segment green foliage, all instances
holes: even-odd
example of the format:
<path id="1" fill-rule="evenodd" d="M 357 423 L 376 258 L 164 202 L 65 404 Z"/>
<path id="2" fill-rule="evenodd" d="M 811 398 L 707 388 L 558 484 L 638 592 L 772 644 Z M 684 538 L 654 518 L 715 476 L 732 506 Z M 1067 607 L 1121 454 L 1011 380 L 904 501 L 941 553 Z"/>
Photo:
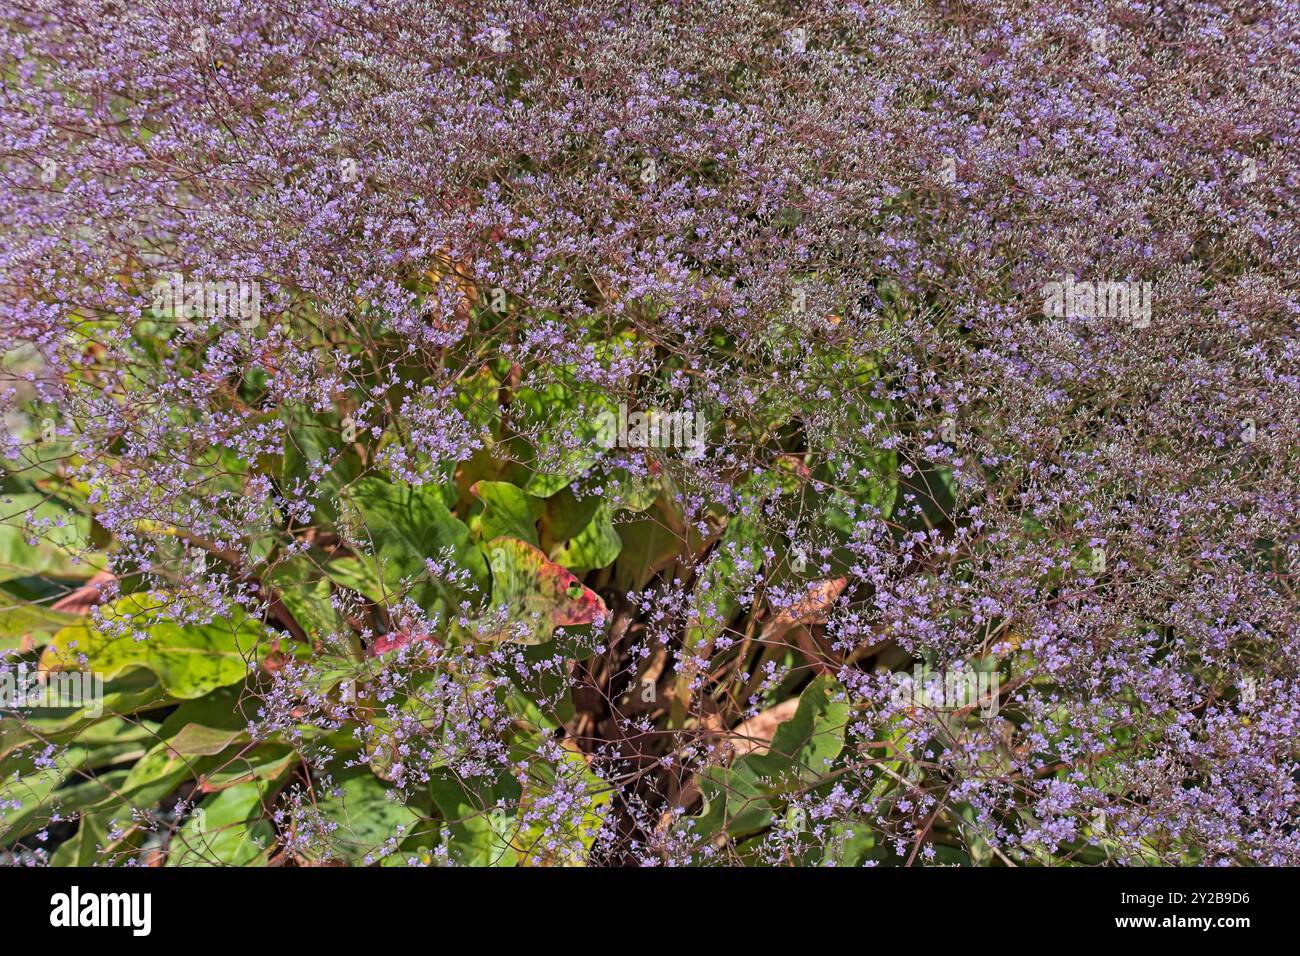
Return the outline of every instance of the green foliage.
<path id="1" fill-rule="evenodd" d="M 818 676 L 803 690 L 794 716 L 779 725 L 766 752 L 745 754 L 728 767 L 712 767 L 700 775 L 699 782 L 705 805 L 699 817 L 690 821 L 692 832 L 707 838 L 724 831 L 735 837 L 759 831 L 772 824 L 774 808 L 779 806 L 782 795 L 827 777 L 844 746 L 848 712 L 843 686 L 828 676 Z"/>
<path id="2" fill-rule="evenodd" d="M 459 600 L 460 592 L 428 577 L 426 559 L 449 553 L 460 567 L 468 569 L 476 586 L 487 587 L 487 568 L 483 556 L 471 541 L 469 528 L 448 509 L 439 490 L 431 486 L 414 487 L 395 484 L 374 476 L 360 479 L 348 488 L 346 499 L 352 510 L 342 520 L 363 554 L 361 562 L 368 573 L 372 568 L 382 585 L 385 597 L 408 594 L 423 608 L 433 611 L 439 603 Z"/>
<path id="3" fill-rule="evenodd" d="M 86 579 L 102 568 L 104 559 L 90 547 L 92 518 L 48 494 L 33 491 L 19 494 L 0 493 L 0 582 L 37 575 L 59 578 Z"/>
<path id="4" fill-rule="evenodd" d="M 556 547 L 551 553 L 550 558 L 578 575 L 609 566 L 617 559 L 622 547 L 622 541 L 613 524 L 611 507 L 602 501 L 581 528 L 562 545 Z"/>
<path id="5" fill-rule="evenodd" d="M 177 831 L 171 841 L 166 863 L 170 866 L 246 866 L 264 864 L 269 857 L 275 834 L 272 824 L 264 819 L 267 796 L 272 788 L 261 780 L 230 787 L 204 799 L 195 812 Z"/>
<path id="6" fill-rule="evenodd" d="M 65 627 L 54 635 L 42 656 L 42 664 L 50 670 L 81 668 L 82 664 L 108 681 L 135 667 L 143 667 L 155 673 L 165 690 L 177 699 L 199 698 L 213 690 L 243 680 L 265 647 L 261 640 L 264 628 L 257 621 L 218 619 L 206 624 L 180 625 L 159 616 L 161 596 L 144 593 L 123 597 L 103 611 L 105 621 L 125 626 L 125 633 L 117 633 L 90 622 Z"/>
<path id="7" fill-rule="evenodd" d="M 349 768 L 335 774 L 333 788 L 312 806 L 303 806 L 301 826 L 314 828 L 323 836 L 322 851 L 329 857 L 352 863 L 364 862 L 390 839 L 400 841 L 416 834 L 422 815 L 414 808 L 405 803 L 366 768 Z"/>
<path id="8" fill-rule="evenodd" d="M 539 544 L 536 523 L 545 509 L 541 500 L 506 482 L 494 481 L 478 481 L 471 491 L 484 502 L 484 510 L 477 520 L 477 531 L 481 540 L 488 541 L 501 536 L 513 537 L 535 546 Z"/>
<path id="9" fill-rule="evenodd" d="M 430 480 L 414 485 L 380 469 L 387 451 L 406 439 L 391 428 L 361 430 L 346 411 L 286 407 L 254 418 L 284 443 L 248 462 L 218 447 L 195 456 L 190 477 L 239 499 L 255 484 L 274 492 L 242 542 L 206 540 L 160 519 L 130 530 L 157 543 L 155 574 L 118 577 L 114 600 L 51 608 L 103 567 L 124 542 L 98 527 L 87 488 L 62 480 L 57 461 L 44 461 L 35 483 L 7 479 L 10 508 L 0 526 L 0 646 L 35 670 L 94 673 L 104 680 L 102 695 L 85 705 L 15 710 L 0 725 L 0 798 L 16 808 L 0 816 L 5 844 L 26 847 L 47 827 L 62 826 L 50 860 L 54 865 L 161 863 L 166 866 L 379 865 L 567 866 L 588 863 L 618 819 L 629 778 L 583 746 L 602 710 L 575 676 L 608 673 L 606 622 L 636 594 L 679 589 L 684 603 L 674 652 L 727 662 L 728 675 L 699 692 L 694 668 L 622 661 L 623 673 L 662 672 L 607 706 L 640 709 L 660 733 L 695 733 L 699 712 L 742 697 L 752 670 L 774 661 L 795 669 L 763 694 L 773 706 L 803 685 L 797 708 L 761 748 L 728 763 L 682 769 L 685 791 L 701 798 L 674 826 L 750 858 L 754 836 L 783 828 L 797 798 L 826 788 L 839 768 L 849 714 L 838 683 L 825 675 L 808 682 L 798 652 L 739 640 L 771 611 L 763 592 L 770 582 L 800 581 L 771 518 L 779 513 L 816 520 L 836 555 L 864 506 L 890 515 L 899 489 L 894 453 L 836 446 L 831 462 L 810 473 L 802 452 L 782 451 L 770 465 L 739 477 L 740 502 L 712 502 L 671 455 L 651 448 L 634 464 L 602 461 L 595 421 L 618 402 L 559 367 L 529 385 L 508 362 L 486 359 L 459 377 L 453 406 L 480 433 L 483 446 L 460 462 L 429 463 Z M 486 732 L 489 700 L 506 758 L 466 773 L 455 757 L 454 738 L 470 726 Z M 826 848 L 800 847 L 800 861 L 856 862 L 880 851 L 870 826 L 851 833 L 839 822 Z M 220 613 L 184 589 L 205 574 L 244 594 Z M 758 426 L 768 437 L 787 431 L 797 409 L 776 406 Z M 307 507 L 292 518 L 271 499 L 305 490 Z M 265 700 L 282 694 L 278 724 L 259 730 Z M 262 373 L 241 384 L 242 398 L 255 403 L 268 378 Z M 596 349 L 638 351 L 635 335 L 622 333 Z M 848 460 L 858 477 L 836 484 L 826 469 Z M 404 750 L 399 742 L 417 725 L 426 744 Z M 703 510 L 687 517 L 682 504 L 694 496 Z M 295 667 L 304 669 L 281 690 L 276 681 Z"/>

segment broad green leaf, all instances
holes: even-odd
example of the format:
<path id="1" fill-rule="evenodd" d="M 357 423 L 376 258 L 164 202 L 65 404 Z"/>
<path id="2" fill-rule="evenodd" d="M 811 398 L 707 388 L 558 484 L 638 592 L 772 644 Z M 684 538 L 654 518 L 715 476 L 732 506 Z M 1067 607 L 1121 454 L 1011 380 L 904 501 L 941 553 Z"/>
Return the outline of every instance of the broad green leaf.
<path id="1" fill-rule="evenodd" d="M 140 728 L 116 717 L 105 721 L 76 744 L 57 749 L 49 759 L 37 764 L 35 758 L 45 748 L 39 743 L 11 752 L 0 765 L 0 843 L 6 843 L 38 830 L 54 820 L 75 818 L 77 813 L 120 801 L 120 788 L 127 774 L 126 770 L 102 772 L 104 768 L 121 761 L 139 757 L 144 751 Z"/>
<path id="2" fill-rule="evenodd" d="M 534 759 L 530 762 L 528 784 L 521 797 L 517 814 L 517 827 L 512 840 L 522 866 L 585 866 L 587 855 L 600 831 L 612 798 L 613 788 L 593 773 L 581 753 L 566 748 L 557 765 Z M 564 813 L 554 813 L 555 801 L 560 793 L 564 794 Z"/>
<path id="3" fill-rule="evenodd" d="M 644 475 L 633 475 L 622 469 L 618 469 L 612 479 L 609 500 L 615 503 L 617 510 L 626 510 L 641 512 L 650 508 L 658 498 L 662 491 L 665 483 L 663 476 Z"/>
<path id="4" fill-rule="evenodd" d="M 265 743 L 252 748 L 244 747 L 233 755 L 222 756 L 219 760 L 208 764 L 202 780 L 202 788 L 207 792 L 217 792 L 230 787 L 254 781 L 270 781 L 277 780 L 292 767 L 301 763 L 302 757 L 292 745 L 277 743 Z"/>
<path id="5" fill-rule="evenodd" d="M 399 842 L 415 833 L 421 825 L 422 814 L 394 798 L 398 797 L 365 767 L 348 769 L 334 775 L 334 789 L 317 801 L 316 809 L 326 826 L 318 827 L 315 821 L 304 824 L 320 834 L 331 856 L 353 864 L 379 862 L 381 850 L 391 838 Z"/>
<path id="6" fill-rule="evenodd" d="M 829 675 L 823 674 L 816 677 L 802 692 L 795 715 L 777 727 L 767 753 L 751 754 L 744 758 L 760 776 L 775 781 L 796 778 L 806 781 L 817 780 L 828 773 L 834 760 L 842 751 L 849 712 L 843 687 Z"/>
<path id="7" fill-rule="evenodd" d="M 542 500 L 526 493 L 508 482 L 482 480 L 475 483 L 471 489 L 472 493 L 484 502 L 484 510 L 477 520 L 481 540 L 489 541 L 500 536 L 517 538 L 536 546 L 538 541 L 536 524 L 544 508 Z"/>
<path id="8" fill-rule="evenodd" d="M 742 759 L 730 768 L 710 767 L 699 775 L 698 782 L 704 801 L 703 811 L 694 820 L 692 832 L 708 838 L 723 831 L 733 836 L 756 832 L 772 824 L 772 813 L 767 794 L 753 769 Z"/>
<path id="9" fill-rule="evenodd" d="M 684 650 L 703 656 L 710 652 L 713 643 L 740 609 L 740 597 L 751 585 L 760 569 L 762 560 L 762 538 L 753 523 L 744 517 L 731 518 L 713 553 L 699 576 L 691 595 L 691 603 L 684 641 Z M 674 680 L 674 690 L 670 708 L 670 725 L 677 728 L 683 727 L 688 715 L 693 675 L 689 666 L 681 669 Z"/>
<path id="10" fill-rule="evenodd" d="M 494 430 L 500 418 L 499 396 L 501 384 L 500 380 L 488 366 L 484 365 L 471 375 L 463 375 L 457 382 L 457 392 L 454 405 L 471 425 L 481 429 L 490 431 Z"/>
<path id="11" fill-rule="evenodd" d="M 323 572 L 313 564 L 311 555 L 304 555 L 277 566 L 270 575 L 270 583 L 275 586 L 286 609 L 314 641 L 329 635 L 339 633 L 344 630 L 343 622 L 331 602 L 332 591 L 329 574 Z M 355 565 L 361 565 L 353 559 Z"/>
<path id="12" fill-rule="evenodd" d="M 337 503 L 341 490 L 361 472 L 361 463 L 355 448 L 345 438 L 346 424 L 335 415 L 315 415 L 297 410 L 286 412 L 288 418 L 281 474 L 283 482 L 289 487 L 301 485 L 316 491 L 308 498 L 319 520 L 331 521 L 335 520 Z"/>
<path id="13" fill-rule="evenodd" d="M 613 575 L 614 586 L 621 592 L 640 590 L 647 584 L 656 572 L 666 567 L 682 550 L 684 544 L 655 511 L 647 516 L 619 524 L 616 529 L 622 544 Z"/>
<path id="14" fill-rule="evenodd" d="M 695 819 L 694 832 L 708 837 L 725 829 L 733 836 L 756 831 L 772 825 L 771 802 L 793 785 L 820 781 L 832 770 L 831 763 L 842 751 L 849 712 L 842 686 L 828 675 L 818 675 L 802 693 L 795 714 L 778 726 L 766 753 L 748 754 L 738 759 L 729 767 L 712 767 L 701 773 L 698 781 L 705 803 L 702 813 Z"/>
<path id="15" fill-rule="evenodd" d="M 75 719 L 47 718 L 39 710 L 18 718 L 11 710 L 6 719 L 0 721 L 0 761 L 5 761 L 28 745 L 36 744 L 41 748 L 49 744 L 91 746 L 101 744 L 117 744 L 129 741 L 141 742 L 148 746 L 155 742 L 158 724 L 141 719 L 124 720 L 117 714 L 106 709 L 91 720 L 83 711 L 76 712 Z M 0 762 L 0 769 L 7 765 Z"/>
<path id="16" fill-rule="evenodd" d="M 378 568 L 372 560 L 356 558 L 338 558 L 325 564 L 325 571 L 329 578 L 340 586 L 355 591 L 373 602 L 383 604 L 390 597 Z"/>
<path id="17" fill-rule="evenodd" d="M 552 382 L 542 388 L 520 387 L 514 392 L 515 408 L 524 413 L 525 419 L 518 426 L 527 437 L 535 459 L 527 464 L 531 473 L 522 486 L 525 491 L 540 498 L 548 498 L 565 488 L 595 464 L 600 452 L 599 438 L 601 429 L 599 411 L 610 406 L 608 399 L 590 386 Z"/>
<path id="18" fill-rule="evenodd" d="M 123 794 L 139 805 L 147 805 L 159 799 L 183 780 L 197 778 L 219 765 L 213 758 L 231 744 L 246 738 L 248 719 L 240 703 L 244 688 L 242 684 L 220 688 L 199 699 L 186 701 L 169 714 L 157 731 L 155 745 L 130 770 Z"/>
<path id="19" fill-rule="evenodd" d="M 453 862 L 462 866 L 489 867 L 512 867 L 518 864 L 518 855 L 511 841 L 516 825 L 515 814 L 521 789 L 512 777 L 503 774 L 495 786 L 473 789 L 444 769 L 433 774 L 430 783 L 430 791 L 442 819 L 439 823 L 448 855 Z"/>
<path id="20" fill-rule="evenodd" d="M 551 544 L 558 544 L 576 536 L 589 524 L 602 502 L 602 498 L 592 494 L 579 499 L 570 488 L 566 487 L 545 500 L 543 513 L 541 520 L 546 539 Z"/>
<path id="21" fill-rule="evenodd" d="M 622 548 L 622 542 L 612 523 L 611 510 L 607 503 L 601 502 L 586 525 L 579 533 L 564 544 L 552 550 L 551 559 L 579 575 L 592 570 L 606 567 L 614 562 Z"/>
<path id="22" fill-rule="evenodd" d="M 218 754 L 234 743 L 247 740 L 248 736 L 245 729 L 228 729 L 208 727 L 197 723 L 189 723 L 169 741 L 170 750 L 182 756 L 208 756 Z"/>
<path id="23" fill-rule="evenodd" d="M 48 494 L 32 493 L 0 494 L 0 581 L 36 575 L 67 578 L 88 579 L 104 567 L 104 556 L 90 548 L 91 519 L 87 515 L 71 510 Z"/>
<path id="24" fill-rule="evenodd" d="M 178 754 L 171 750 L 168 742 L 164 741 L 156 744 L 131 765 L 121 784 L 121 795 L 136 807 L 147 807 L 156 803 L 185 781 L 199 779 L 214 762 L 213 757 L 189 757 Z"/>
<path id="25" fill-rule="evenodd" d="M 48 739 L 60 734 L 72 735 L 84 733 L 101 724 L 105 715 L 128 716 L 172 701 L 152 671 L 142 667 L 129 669 L 115 679 L 104 681 L 102 698 L 67 714 L 60 712 L 47 712 L 57 716 L 46 716 L 46 712 L 35 714 L 26 721 Z"/>
<path id="26" fill-rule="evenodd" d="M 692 594 L 690 618 L 686 635 L 686 646 L 691 649 L 709 647 L 740 608 L 739 596 L 748 589 L 761 567 L 762 557 L 762 539 L 753 523 L 742 517 L 733 517 L 729 522 L 715 550 L 701 574 Z"/>
<path id="27" fill-rule="evenodd" d="M 80 817 L 77 832 L 57 849 L 51 857 L 50 865 L 54 867 L 90 867 L 99 862 L 101 850 L 109 844 L 108 829 L 110 822 L 110 815 L 106 813 L 82 813 Z"/>
<path id="28" fill-rule="evenodd" d="M 565 457 L 561 471 L 553 473 L 549 472 L 536 472 L 528 479 L 523 487 L 529 493 L 540 498 L 546 498 L 569 486 L 579 476 L 595 462 L 595 455 L 573 453 Z"/>
<path id="29" fill-rule="evenodd" d="M 154 672 L 168 693 L 179 699 L 198 698 L 216 688 L 242 681 L 264 648 L 260 646 L 263 626 L 251 619 L 234 622 L 219 618 L 205 625 L 179 624 L 161 617 L 157 595 L 140 593 L 125 596 L 107 607 L 104 613 L 107 620 L 128 622 L 130 631 L 121 635 L 106 633 L 91 621 L 59 630 L 41 656 L 42 665 L 51 670 L 89 670 L 109 681 L 133 667 L 145 667 Z"/>
<path id="30" fill-rule="evenodd" d="M 237 785 L 206 798 L 184 822 L 171 839 L 166 866 L 252 866 L 264 863 L 273 844 L 275 833 L 273 825 L 263 818 L 268 808 L 271 785 L 260 781 Z"/>
<path id="31" fill-rule="evenodd" d="M 477 585 L 485 589 L 488 581 L 486 564 L 481 552 L 472 544 L 468 527 L 451 513 L 438 487 L 397 484 L 372 476 L 357 481 L 346 493 L 350 512 L 345 519 L 352 537 L 368 546 L 389 597 L 400 594 L 404 587 L 412 586 L 412 597 L 426 609 L 431 608 L 439 597 L 449 601 L 459 600 L 460 592 L 440 582 L 430 580 L 425 562 L 449 550 L 458 566 L 469 571 Z"/>
<path id="32" fill-rule="evenodd" d="M 0 588 L 0 650 L 18 649 L 22 646 L 24 638 L 29 638 L 34 646 L 40 646 L 52 634 L 81 620 L 81 616 L 54 610 L 45 605 L 22 600 Z"/>

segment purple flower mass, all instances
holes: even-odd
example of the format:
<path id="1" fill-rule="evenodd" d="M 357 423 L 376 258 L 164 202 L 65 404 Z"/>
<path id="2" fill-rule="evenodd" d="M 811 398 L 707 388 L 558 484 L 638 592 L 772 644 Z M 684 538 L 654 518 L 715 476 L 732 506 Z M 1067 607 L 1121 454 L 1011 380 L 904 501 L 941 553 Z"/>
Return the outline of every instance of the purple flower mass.
<path id="1" fill-rule="evenodd" d="M 0 121 L 0 847 L 13 858 L 57 865 L 1151 865 L 1300 864 L 1300 612 L 1294 570 L 1300 557 L 1300 106 L 1300 8 L 1293 2 L 758 2 L 303 0 L 291 13 L 257 1 L 2 0 Z"/>

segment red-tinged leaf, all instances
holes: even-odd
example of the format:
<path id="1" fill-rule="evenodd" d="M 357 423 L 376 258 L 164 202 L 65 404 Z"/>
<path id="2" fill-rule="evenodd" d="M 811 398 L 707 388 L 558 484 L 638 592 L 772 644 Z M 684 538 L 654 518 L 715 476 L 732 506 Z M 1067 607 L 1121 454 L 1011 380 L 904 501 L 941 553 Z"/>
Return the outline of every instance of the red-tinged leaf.
<path id="1" fill-rule="evenodd" d="M 424 633 L 417 633 L 407 630 L 398 630 L 379 636 L 368 650 L 369 656 L 376 657 L 399 649 L 413 643 L 428 641 L 441 646 L 442 642 L 432 634 Z"/>
<path id="2" fill-rule="evenodd" d="M 104 593 L 110 583 L 117 579 L 111 572 L 99 572 L 83 585 L 65 595 L 49 606 L 51 610 L 72 614 L 82 615 L 87 614 L 96 606 L 104 602 Z"/>
<path id="3" fill-rule="evenodd" d="M 490 542 L 490 566 L 493 578 L 492 606 L 506 608 L 509 625 L 496 637 L 531 644 L 541 643 L 549 639 L 555 627 L 567 627 L 602 623 L 608 611 L 599 595 L 584 586 L 569 570 L 547 558 L 543 552 L 523 541 L 499 536 Z"/>

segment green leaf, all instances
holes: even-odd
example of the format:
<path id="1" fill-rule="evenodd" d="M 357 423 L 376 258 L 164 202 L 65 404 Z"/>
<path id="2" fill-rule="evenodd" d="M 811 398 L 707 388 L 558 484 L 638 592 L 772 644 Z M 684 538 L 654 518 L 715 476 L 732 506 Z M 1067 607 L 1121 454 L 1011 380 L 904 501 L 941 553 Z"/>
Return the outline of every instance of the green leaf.
<path id="1" fill-rule="evenodd" d="M 285 412 L 288 419 L 281 472 L 283 484 L 290 488 L 302 485 L 315 491 L 308 499 L 319 520 L 332 521 L 336 518 L 336 504 L 341 492 L 361 471 L 360 459 L 354 447 L 343 439 L 343 424 L 337 415 L 312 415 L 298 409 Z M 312 477 L 319 474 L 319 481 Z"/>
<path id="2" fill-rule="evenodd" d="M 104 771 L 112 764 L 141 756 L 145 747 L 141 737 L 147 734 L 147 729 L 113 717 L 93 728 L 74 744 L 58 750 L 38 767 L 35 758 L 43 749 L 43 745 L 26 746 L 10 753 L 0 765 L 0 837 L 0 843 L 7 843 L 37 830 L 54 820 L 74 818 L 77 813 L 120 801 L 120 788 L 127 774 L 125 770 Z"/>
<path id="3" fill-rule="evenodd" d="M 38 492 L 0 495 L 0 582 L 35 575 L 81 579 L 88 579 L 104 567 L 104 556 L 90 549 L 91 518 L 85 514 L 71 510 L 58 500 Z"/>
<path id="4" fill-rule="evenodd" d="M 172 751 L 167 742 L 163 741 L 157 744 L 135 761 L 126 773 L 120 787 L 120 796 L 136 807 L 150 807 L 172 791 L 183 781 L 198 779 L 215 761 L 210 757 L 193 758 L 180 755 Z"/>
<path id="5" fill-rule="evenodd" d="M 312 639 L 319 639 L 345 630 L 342 620 L 331 602 L 332 587 L 329 574 L 322 571 L 321 564 L 325 563 L 323 554 L 318 554 L 307 553 L 276 565 L 269 575 L 269 581 L 277 590 L 280 598 L 287 610 Z"/>
<path id="6" fill-rule="evenodd" d="M 218 689 L 199 699 L 186 701 L 169 714 L 157 731 L 157 743 L 131 768 L 122 793 L 138 805 L 148 805 L 159 799 L 185 779 L 196 779 L 219 764 L 211 759 L 231 744 L 247 738 L 248 717 L 240 706 L 244 688 L 243 683 Z"/>
<path id="7" fill-rule="evenodd" d="M 488 366 L 484 365 L 471 375 L 467 373 L 458 379 L 455 406 L 472 426 L 480 430 L 494 431 L 500 419 L 499 395 L 501 386 L 500 380 Z"/>
<path id="8" fill-rule="evenodd" d="M 243 729 L 229 729 L 208 727 L 197 723 L 189 723 L 169 741 L 170 750 L 182 756 L 207 756 L 219 754 L 233 743 L 247 741 L 247 732 Z"/>
<path id="9" fill-rule="evenodd" d="M 471 492 L 484 502 L 484 510 L 477 520 L 481 540 L 489 541 L 496 537 L 505 536 L 521 539 L 535 546 L 539 543 L 536 524 L 544 509 L 542 500 L 526 493 L 508 482 L 480 480 L 472 486 Z"/>
<path id="10" fill-rule="evenodd" d="M 740 598 L 752 583 L 761 567 L 762 557 L 762 539 L 754 523 L 737 515 L 730 520 L 718 544 L 699 577 L 691 594 L 691 606 L 684 638 L 684 650 L 706 657 L 713 643 L 740 609 Z M 687 718 L 694 675 L 688 665 L 680 670 L 674 680 L 674 690 L 670 708 L 670 727 L 682 728 Z"/>
<path id="11" fill-rule="evenodd" d="M 564 545 L 554 548 L 550 558 L 580 576 L 591 570 L 607 567 L 615 561 L 622 547 L 622 541 L 612 523 L 612 512 L 607 503 L 601 502 L 584 528 Z"/>
<path id="12" fill-rule="evenodd" d="M 260 647 L 263 625 L 249 618 L 236 623 L 222 618 L 203 625 L 181 625 L 161 617 L 161 603 L 154 594 L 138 593 L 123 597 L 103 610 L 106 620 L 128 622 L 130 630 L 122 635 L 106 633 L 91 622 L 64 628 L 57 632 L 41 656 L 42 665 L 50 669 L 90 670 L 109 681 L 131 668 L 145 667 L 155 673 L 168 693 L 177 699 L 194 699 L 216 688 L 242 681 L 264 648 Z M 144 640 L 136 640 L 133 634 L 143 634 Z"/>
<path id="13" fill-rule="evenodd" d="M 238 785 L 206 798 L 182 825 L 171 839 L 166 866 L 252 866 L 264 863 L 273 844 L 275 832 L 271 823 L 263 819 L 272 785 L 266 782 L 257 781 Z"/>
<path id="14" fill-rule="evenodd" d="M 33 715 L 25 723 L 37 729 L 47 738 L 57 734 L 77 734 L 99 725 L 105 715 L 125 716 L 172 702 L 153 672 L 142 667 L 129 669 L 116 679 L 105 681 L 102 698 L 66 715 L 51 716 Z"/>
<path id="15" fill-rule="evenodd" d="M 108 827 L 111 819 L 108 813 L 82 813 L 76 834 L 59 846 L 50 859 L 50 866 L 55 867 L 93 867 L 99 860 L 100 848 L 108 845 Z"/>
<path id="16" fill-rule="evenodd" d="M 762 560 L 762 539 L 753 522 L 741 517 L 733 517 L 729 522 L 715 550 L 701 574 L 692 593 L 690 619 L 686 635 L 686 646 L 690 649 L 707 647 L 717 638 L 739 609 L 739 596 L 748 589 L 760 569 Z"/>
<path id="17" fill-rule="evenodd" d="M 520 855 L 520 866 L 567 866 L 584 865 L 589 852 L 602 826 L 612 798 L 613 788 L 593 773 L 582 754 L 566 748 L 556 765 L 533 758 L 530 762 L 528 784 L 521 797 L 517 817 L 519 822 L 512 843 Z M 561 790 L 565 795 L 565 813 L 559 817 L 550 811 L 549 804 Z M 563 787 L 556 785 L 562 778 Z"/>
<path id="18" fill-rule="evenodd" d="M 314 822 L 307 824 L 313 832 L 320 832 L 329 853 L 336 858 L 355 864 L 365 862 L 369 855 L 374 863 L 379 861 L 379 852 L 390 838 L 400 841 L 412 835 L 423 820 L 421 813 L 395 799 L 398 793 L 390 790 L 364 767 L 347 769 L 335 774 L 333 791 L 317 802 L 317 811 L 327 826 L 318 828 Z"/>
<path id="19" fill-rule="evenodd" d="M 614 586 L 621 592 L 640 590 L 647 584 L 656 572 L 666 567 L 682 551 L 683 542 L 656 512 L 651 512 L 650 516 L 619 524 L 616 529 L 622 544 L 613 575 Z"/>
<path id="20" fill-rule="evenodd" d="M 806 781 L 813 781 L 824 777 L 843 748 L 849 710 L 843 687 L 829 675 L 823 674 L 816 677 L 802 692 L 795 714 L 776 728 L 768 753 L 748 755 L 745 759 L 759 775 L 774 781 L 796 778 Z"/>
<path id="21" fill-rule="evenodd" d="M 794 715 L 777 727 L 767 753 L 745 755 L 728 767 L 712 767 L 700 773 L 698 781 L 705 803 L 701 814 L 695 819 L 694 832 L 708 838 L 724 829 L 733 836 L 760 830 L 772 824 L 772 801 L 789 787 L 823 780 L 832 769 L 831 764 L 842 750 L 849 711 L 842 686 L 828 675 L 819 675 L 804 690 Z"/>
<path id="22" fill-rule="evenodd" d="M 521 387 L 514 391 L 514 407 L 522 419 L 515 427 L 528 436 L 528 445 L 537 457 L 528 463 L 531 473 L 522 486 L 524 490 L 540 498 L 549 498 L 569 485 L 596 462 L 599 454 L 600 427 L 598 410 L 609 405 L 608 400 L 593 387 L 576 383 L 551 382 L 541 388 Z"/>
<path id="23" fill-rule="evenodd" d="M 289 744 L 267 743 L 251 749 L 244 747 L 233 756 L 226 756 L 206 766 L 203 783 L 205 790 L 214 792 L 252 781 L 276 781 L 292 767 L 300 763 L 302 758 L 295 748 Z"/>
<path id="24" fill-rule="evenodd" d="M 462 593 L 441 582 L 429 581 L 425 560 L 449 551 L 458 565 L 470 572 L 476 584 L 486 590 L 489 578 L 483 554 L 471 543 L 469 528 L 451 513 L 438 487 L 397 484 L 372 476 L 357 481 L 347 492 L 347 500 L 353 512 L 347 519 L 353 537 L 368 544 L 373 556 L 366 560 L 376 562 L 380 577 L 390 598 L 401 593 L 404 587 L 414 584 L 411 596 L 427 610 L 439 599 L 458 601 Z"/>
<path id="25" fill-rule="evenodd" d="M 699 775 L 698 782 L 704 801 L 703 811 L 694 821 L 693 832 L 704 837 L 710 837 L 724 830 L 733 836 L 759 831 L 771 825 L 773 817 L 766 790 L 760 783 L 754 770 L 742 759 L 730 768 L 710 767 Z"/>
<path id="26" fill-rule="evenodd" d="M 0 650 L 16 649 L 22 646 L 23 638 L 30 638 L 33 646 L 40 646 L 51 635 L 60 629 L 75 624 L 83 618 L 79 615 L 53 610 L 45 605 L 22 600 L 0 588 Z"/>
<path id="27" fill-rule="evenodd" d="M 371 601 L 383 605 L 390 596 L 377 566 L 373 560 L 368 557 L 364 559 L 358 558 L 338 558 L 327 563 L 324 569 L 330 580 L 343 587 L 355 591 Z"/>
<path id="28" fill-rule="evenodd" d="M 544 512 L 541 519 L 544 532 L 549 543 L 554 544 L 566 541 L 580 533 L 591 521 L 602 501 L 600 497 L 592 494 L 579 499 L 567 486 L 544 501 Z"/>
<path id="29" fill-rule="evenodd" d="M 595 456 L 587 454 L 571 453 L 565 457 L 561 471 L 553 473 L 537 472 L 530 476 L 523 487 L 527 492 L 539 498 L 547 498 L 567 487 L 595 461 Z"/>
<path id="30" fill-rule="evenodd" d="M 662 476 L 633 475 L 623 469 L 617 469 L 610 481 L 610 489 L 609 500 L 617 503 L 617 509 L 641 512 L 650 508 L 662 493 L 665 482 Z"/>
<path id="31" fill-rule="evenodd" d="M 518 855 L 511 841 L 515 828 L 515 810 L 521 790 L 513 777 L 503 774 L 493 787 L 471 788 L 446 770 L 432 774 L 430 782 L 430 791 L 441 817 L 440 827 L 443 831 L 448 855 L 457 865 L 481 867 L 514 867 L 518 861 Z M 508 814 L 503 807 L 511 807 Z"/>

